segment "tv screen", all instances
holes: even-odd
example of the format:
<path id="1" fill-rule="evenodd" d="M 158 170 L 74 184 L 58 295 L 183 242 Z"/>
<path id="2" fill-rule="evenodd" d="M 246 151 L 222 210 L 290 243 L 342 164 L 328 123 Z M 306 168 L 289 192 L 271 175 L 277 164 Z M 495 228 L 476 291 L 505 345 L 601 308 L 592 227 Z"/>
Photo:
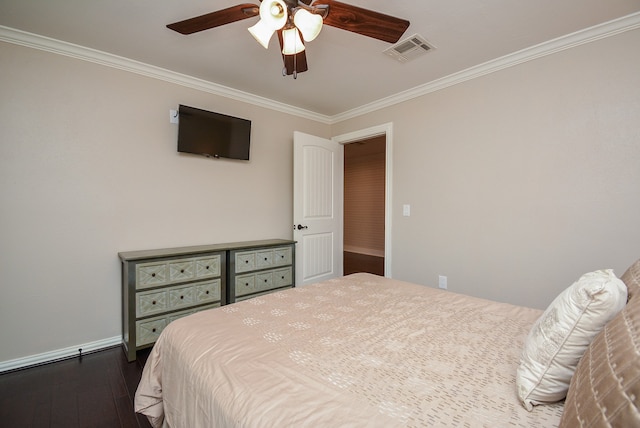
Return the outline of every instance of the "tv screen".
<path id="1" fill-rule="evenodd" d="M 251 125 L 252 121 L 187 106 L 179 105 L 178 152 L 196 154 L 210 157 L 249 160 Z"/>

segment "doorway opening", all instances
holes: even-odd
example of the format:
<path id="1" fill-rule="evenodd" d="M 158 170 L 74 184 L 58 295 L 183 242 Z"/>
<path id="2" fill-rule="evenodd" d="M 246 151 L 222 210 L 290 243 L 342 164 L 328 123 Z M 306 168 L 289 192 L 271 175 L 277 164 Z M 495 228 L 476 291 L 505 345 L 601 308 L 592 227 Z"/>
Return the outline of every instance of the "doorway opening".
<path id="1" fill-rule="evenodd" d="M 345 275 L 358 272 L 367 272 L 383 276 L 385 275 L 386 205 L 386 161 L 386 135 L 381 135 L 352 142 L 344 145 L 344 153 L 343 250 L 343 269 Z"/>

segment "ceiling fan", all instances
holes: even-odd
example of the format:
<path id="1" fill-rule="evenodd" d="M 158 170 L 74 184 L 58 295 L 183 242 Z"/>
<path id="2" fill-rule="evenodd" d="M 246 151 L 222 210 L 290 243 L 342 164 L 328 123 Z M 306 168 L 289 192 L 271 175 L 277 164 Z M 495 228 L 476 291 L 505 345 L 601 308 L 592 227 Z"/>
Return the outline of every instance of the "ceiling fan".
<path id="1" fill-rule="evenodd" d="M 284 63 L 283 76 L 290 75 L 296 78 L 297 74 L 308 70 L 304 44 L 315 39 L 324 24 L 391 43 L 396 43 L 409 26 L 409 21 L 333 0 L 262 0 L 260 5 L 245 3 L 167 25 L 168 28 L 183 34 L 190 34 L 260 15 L 260 22 L 249 28 L 249 32 L 267 49 L 272 35 L 277 32 Z"/>

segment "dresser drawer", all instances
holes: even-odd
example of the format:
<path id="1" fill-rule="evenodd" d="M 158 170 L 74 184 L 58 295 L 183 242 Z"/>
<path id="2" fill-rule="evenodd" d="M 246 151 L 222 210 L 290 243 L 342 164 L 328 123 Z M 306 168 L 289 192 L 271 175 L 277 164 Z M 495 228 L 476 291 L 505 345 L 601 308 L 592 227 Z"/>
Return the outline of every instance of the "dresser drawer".
<path id="1" fill-rule="evenodd" d="M 244 274 L 236 277 L 235 286 L 235 296 L 237 297 L 258 292 L 279 288 L 292 285 L 292 269 L 290 266 L 285 268 L 262 271 L 250 274 Z"/>
<path id="2" fill-rule="evenodd" d="M 273 271 L 273 284 L 274 288 L 278 288 L 286 286 L 289 286 L 293 284 L 292 270 L 291 266 L 286 268 L 278 269 Z"/>
<path id="3" fill-rule="evenodd" d="M 235 295 L 238 296 L 244 295 L 252 293 L 256 291 L 255 284 L 255 274 L 248 274 L 244 275 L 240 275 L 235 278 Z"/>
<path id="4" fill-rule="evenodd" d="M 136 293 L 136 317 L 139 318 L 165 312 L 169 309 L 169 304 L 166 290 L 152 291 Z"/>
<path id="5" fill-rule="evenodd" d="M 161 333 L 168 324 L 168 321 L 166 317 L 161 317 L 140 321 L 136 321 L 136 346 L 140 346 L 152 343 L 156 341 Z"/>
<path id="6" fill-rule="evenodd" d="M 142 289 L 160 286 L 180 282 L 217 277 L 221 275 L 221 256 L 218 254 L 207 256 L 142 263 L 136 265 L 136 289 Z"/>
<path id="7" fill-rule="evenodd" d="M 252 271 L 256 269 L 256 265 L 255 252 L 241 252 L 235 254 L 235 272 L 239 273 L 244 272 Z"/>
<path id="8" fill-rule="evenodd" d="M 274 288 L 273 283 L 273 271 L 268 271 L 266 272 L 261 272 L 256 274 L 256 283 L 255 281 L 256 287 L 256 291 L 270 290 L 270 289 Z"/>
<path id="9" fill-rule="evenodd" d="M 292 247 L 283 247 L 274 249 L 274 266 L 279 266 L 288 265 L 292 264 Z"/>
<path id="10" fill-rule="evenodd" d="M 167 263 L 169 272 L 169 283 L 187 281 L 195 278 L 195 267 L 194 260 L 188 259 L 190 260 L 180 260 L 169 262 Z"/>
<path id="11" fill-rule="evenodd" d="M 185 286 L 173 287 L 168 290 L 169 298 L 169 309 L 172 310 L 192 306 L 196 304 L 196 294 L 195 285 Z"/>
<path id="12" fill-rule="evenodd" d="M 203 279 L 207 278 L 220 276 L 221 272 L 221 255 L 216 255 L 214 256 L 210 256 L 198 258 L 195 259 L 195 273 L 196 279 Z"/>
<path id="13" fill-rule="evenodd" d="M 269 268 L 273 266 L 273 249 L 265 250 L 256 251 L 256 269 L 264 269 Z"/>
<path id="14" fill-rule="evenodd" d="M 189 310 L 182 311 L 138 321 L 136 323 L 136 346 L 141 346 L 150 344 L 155 342 L 167 325 L 176 320 L 200 311 L 214 308 L 221 306 L 218 304 L 214 304 L 196 308 Z"/>
<path id="15" fill-rule="evenodd" d="M 156 290 L 145 291 L 136 293 L 136 317 L 141 318 L 145 317 L 205 303 L 219 301 L 221 297 L 221 281 L 219 278 L 214 280 L 193 283 L 185 285 L 179 285 Z"/>
<path id="16" fill-rule="evenodd" d="M 281 248 L 269 249 L 263 249 L 254 251 L 238 252 L 235 256 L 235 272 L 240 273 L 249 271 L 266 269 L 277 266 L 289 265 L 292 264 L 292 251 L 291 247 L 279 247 Z"/>
<path id="17" fill-rule="evenodd" d="M 215 280 L 206 282 L 198 283 L 195 285 L 196 295 L 196 300 L 198 304 L 209 302 L 213 302 L 221 300 L 221 282 L 220 278 Z"/>
<path id="18" fill-rule="evenodd" d="M 135 281 L 137 290 L 138 289 L 146 288 L 163 285 L 168 283 L 168 277 L 167 262 L 152 262 L 150 263 L 137 264 L 135 268 L 136 272 Z"/>

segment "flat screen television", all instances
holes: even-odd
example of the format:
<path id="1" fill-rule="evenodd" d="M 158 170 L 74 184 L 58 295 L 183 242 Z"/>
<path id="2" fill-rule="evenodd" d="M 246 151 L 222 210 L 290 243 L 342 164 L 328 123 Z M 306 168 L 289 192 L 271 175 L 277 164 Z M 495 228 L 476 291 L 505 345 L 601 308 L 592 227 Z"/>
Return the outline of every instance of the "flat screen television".
<path id="1" fill-rule="evenodd" d="M 251 120 L 239 118 L 200 109 L 183 105 L 179 105 L 178 136 L 178 152 L 202 155 L 207 157 L 249 160 L 250 148 Z"/>

